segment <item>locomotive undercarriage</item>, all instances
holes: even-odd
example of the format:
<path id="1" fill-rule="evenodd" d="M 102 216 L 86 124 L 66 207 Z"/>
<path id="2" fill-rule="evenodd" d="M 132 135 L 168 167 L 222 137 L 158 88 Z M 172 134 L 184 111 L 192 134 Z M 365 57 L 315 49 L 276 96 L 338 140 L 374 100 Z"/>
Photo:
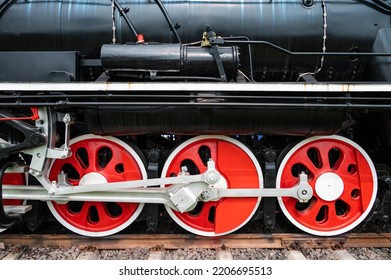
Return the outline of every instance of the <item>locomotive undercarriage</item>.
<path id="1" fill-rule="evenodd" d="M 2 131 L 6 131 L 2 148 L 2 166 L 6 166 L 2 187 L 3 203 L 6 207 L 1 220 L 3 227 L 12 226 L 30 207 L 25 201 L 45 201 L 56 219 L 68 229 L 87 236 L 104 236 L 123 230 L 139 217 L 145 204 L 163 204 L 174 221 L 188 231 L 205 236 L 215 236 L 227 234 L 243 227 L 262 207 L 263 221 L 269 228 L 275 225 L 275 213 L 280 211 L 299 229 L 317 235 L 334 235 L 346 232 L 356 227 L 369 216 L 376 202 L 382 204 L 384 217 L 389 216 L 387 203 L 390 175 L 387 171 L 387 155 L 377 156 L 371 141 L 363 138 L 354 128 L 362 116 L 374 114 L 380 109 L 390 108 L 389 100 L 382 94 L 388 90 L 388 85 L 294 84 L 288 86 L 280 84 L 231 84 L 195 83 L 184 90 L 175 83 L 159 84 L 161 98 L 172 96 L 171 104 L 159 104 L 159 97 L 147 98 L 154 85 L 149 83 L 123 83 L 65 84 L 32 84 L 2 83 L 1 87 L 11 108 L 2 110 Z M 112 135 L 95 135 L 88 132 L 98 128 L 87 121 L 89 109 L 113 112 L 111 108 L 120 108 L 119 102 L 134 109 L 149 106 L 171 106 L 199 109 L 210 118 L 213 111 L 216 115 L 223 108 L 246 106 L 247 110 L 254 108 L 264 112 L 273 107 L 273 112 L 288 111 L 293 107 L 302 114 L 308 110 L 309 116 L 329 114 L 331 122 L 326 126 L 318 126 L 316 118 L 290 127 L 291 135 L 285 135 L 275 127 L 275 135 L 270 135 L 271 128 L 265 123 L 265 134 L 253 133 L 253 126 L 233 129 L 244 131 L 241 135 L 228 133 L 232 127 L 203 126 L 209 131 L 205 136 L 194 136 L 185 129 L 182 133 L 158 133 L 159 125 L 153 134 L 141 134 L 135 125 L 136 134 L 130 133 L 131 125 L 125 132 L 111 131 Z M 375 166 L 366 151 L 349 138 L 356 139 L 364 144 L 383 165 L 382 172 L 378 177 Z M 377 199 L 378 178 L 383 186 L 381 200 Z M 123 96 L 124 87 L 136 91 L 134 95 Z M 186 117 L 186 111 L 174 110 L 177 118 Z M 240 98 L 238 87 L 246 92 L 246 99 Z M 47 106 L 43 107 L 37 97 L 42 96 Z M 86 92 L 89 97 L 94 96 L 95 102 L 85 100 Z M 303 136 L 298 133 L 304 126 L 307 130 Z M 102 117 L 101 134 L 106 129 Z M 15 109 L 13 102 L 18 102 L 21 109 Z M 110 98 L 112 102 L 100 102 L 104 98 Z M 340 125 L 330 125 L 339 121 L 343 115 Z M 256 101 L 250 104 L 248 96 Z M 319 136 L 321 130 L 329 133 Z M 276 89 L 282 93 L 276 97 Z M 37 95 L 36 87 L 42 91 Z M 193 122 L 188 122 L 195 130 Z"/>
<path id="2" fill-rule="evenodd" d="M 5 0 L 0 5 L 0 203 L 0 228 L 10 228 L 22 219 L 34 231 L 42 216 L 36 205 L 46 205 L 53 217 L 67 229 L 88 236 L 103 236 L 119 232 L 143 217 L 148 222 L 148 229 L 156 227 L 161 207 L 182 228 L 197 235 L 216 236 L 234 232 L 251 220 L 261 219 L 268 230 L 274 228 L 281 215 L 299 229 L 311 234 L 327 236 L 341 234 L 357 228 L 375 213 L 383 225 L 389 225 L 391 192 L 391 101 L 390 97 L 391 47 L 390 6 L 380 1 L 275 0 L 271 1 L 115 1 L 23 1 Z"/>

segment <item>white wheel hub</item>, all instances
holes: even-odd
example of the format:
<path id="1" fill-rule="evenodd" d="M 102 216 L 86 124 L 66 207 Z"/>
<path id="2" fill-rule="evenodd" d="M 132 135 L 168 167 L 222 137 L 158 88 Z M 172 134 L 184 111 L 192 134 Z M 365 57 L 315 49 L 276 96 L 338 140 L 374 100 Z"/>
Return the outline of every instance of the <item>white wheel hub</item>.
<path id="1" fill-rule="evenodd" d="M 327 173 L 322 174 L 317 180 L 315 184 L 315 190 L 318 196 L 322 199 L 326 201 L 333 201 L 339 198 L 342 194 L 344 190 L 344 185 L 343 181 L 340 176 L 336 174 L 331 172 L 327 172 Z"/>
<path id="2" fill-rule="evenodd" d="M 90 172 L 82 177 L 79 183 L 80 186 L 90 185 L 99 184 L 103 184 L 107 183 L 107 180 L 103 175 L 96 172 Z"/>

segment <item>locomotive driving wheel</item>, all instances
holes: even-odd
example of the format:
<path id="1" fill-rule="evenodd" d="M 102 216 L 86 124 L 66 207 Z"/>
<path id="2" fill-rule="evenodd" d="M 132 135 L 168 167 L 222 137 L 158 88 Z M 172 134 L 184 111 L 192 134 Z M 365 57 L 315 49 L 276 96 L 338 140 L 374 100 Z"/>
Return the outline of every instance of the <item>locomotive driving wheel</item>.
<path id="1" fill-rule="evenodd" d="M 24 173 L 7 173 L 6 171 L 4 175 L 3 173 L 2 184 L 5 185 L 25 185 L 26 183 L 26 177 Z M 11 199 L 7 199 L 9 200 L 3 200 L 3 204 L 4 206 L 15 205 L 23 205 L 25 201 L 23 200 Z M 6 143 L 6 141 L 2 138 L 0 138 L 0 144 L 2 143 Z"/>
<path id="2" fill-rule="evenodd" d="M 143 163 L 137 152 L 125 142 L 113 137 L 103 137 L 92 135 L 85 135 L 71 139 L 70 146 L 73 155 L 66 159 L 56 159 L 50 168 L 49 175 L 49 180 L 57 180 L 57 175 L 63 171 L 67 174 L 68 180 L 73 186 L 146 179 L 146 171 Z M 138 216 L 141 212 L 144 204 L 134 203 L 98 202 L 87 202 L 71 201 L 65 204 L 60 204 L 53 202 L 48 202 L 49 209 L 58 221 L 67 228 L 79 234 L 87 236 L 106 236 L 116 233 L 130 225 Z"/>
<path id="3" fill-rule="evenodd" d="M 3 185 L 25 185 L 26 183 L 25 173 L 7 173 L 5 174 L 4 174 L 2 182 Z M 4 199 L 3 201 L 3 205 L 5 206 L 18 205 L 22 205 L 26 202 L 24 200 L 14 199 Z"/>
<path id="4" fill-rule="evenodd" d="M 25 185 L 26 183 L 26 178 L 24 173 L 5 173 L 3 176 L 2 180 L 2 184 L 5 185 Z M 24 200 L 14 199 L 4 199 L 3 202 L 3 206 L 17 206 L 26 204 Z M 0 232 L 1 232 L 7 229 L 6 228 L 2 228 L 0 225 Z"/>
<path id="5" fill-rule="evenodd" d="M 299 180 L 298 175 L 303 172 L 307 173 L 309 185 L 313 188 L 313 197 L 306 203 L 300 203 L 296 199 L 288 197 L 278 197 L 279 204 L 284 214 L 295 226 L 308 233 L 323 236 L 328 236 L 342 234 L 354 228 L 366 218 L 370 212 L 375 201 L 377 190 L 377 177 L 373 163 L 365 151 L 351 140 L 338 136 L 326 136 L 324 137 L 314 137 L 304 140 L 293 147 L 282 160 L 277 175 L 277 187 L 284 188 L 290 188 L 296 185 Z"/>
<path id="6" fill-rule="evenodd" d="M 207 170 L 207 161 L 212 158 L 215 163 L 216 168 L 223 177 L 223 184 L 214 187 L 223 188 L 262 188 L 263 184 L 261 169 L 255 157 L 247 147 L 235 139 L 223 136 L 199 136 L 188 140 L 181 144 L 171 153 L 164 166 L 162 172 L 162 177 L 171 177 L 176 176 L 182 167 L 186 166 L 189 173 L 192 175 L 203 173 Z M 218 236 L 230 233 L 238 229 L 248 222 L 257 209 L 260 202 L 260 198 L 223 198 L 217 201 L 198 202 L 194 209 L 188 212 L 181 213 L 166 206 L 168 212 L 175 222 L 185 229 L 198 235 L 207 236 Z"/>

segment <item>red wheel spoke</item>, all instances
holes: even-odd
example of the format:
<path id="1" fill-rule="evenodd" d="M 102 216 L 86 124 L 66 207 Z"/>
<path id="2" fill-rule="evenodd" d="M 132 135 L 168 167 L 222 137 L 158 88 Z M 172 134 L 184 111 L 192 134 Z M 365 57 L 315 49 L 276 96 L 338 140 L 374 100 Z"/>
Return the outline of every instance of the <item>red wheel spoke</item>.
<path id="1" fill-rule="evenodd" d="M 89 216 L 89 214 L 90 208 L 94 205 L 90 202 L 84 202 L 84 203 L 79 213 L 75 214 L 73 214 L 79 221 L 83 222 L 90 223 Z"/>
<path id="2" fill-rule="evenodd" d="M 347 192 L 343 194 L 339 199 L 342 201 L 349 207 L 349 211 L 355 213 L 362 213 L 364 208 L 365 208 L 360 198 L 356 199 L 355 199 L 351 197 L 350 193 Z"/>
<path id="3" fill-rule="evenodd" d="M 99 222 L 102 226 L 104 225 L 106 226 L 113 222 L 116 219 L 111 216 L 106 207 L 106 203 L 95 203 L 94 205 L 97 211 Z"/>
<path id="4" fill-rule="evenodd" d="M 316 218 L 319 213 L 324 206 L 329 206 L 328 203 L 322 202 L 324 201 L 317 200 L 314 204 L 309 207 L 309 208 L 302 212 L 301 211 L 297 211 L 298 215 L 303 223 L 311 224 L 312 223 L 316 222 Z"/>
<path id="5" fill-rule="evenodd" d="M 331 205 L 329 209 L 328 207 L 326 219 L 319 224 L 322 226 L 331 229 L 338 227 L 340 226 L 338 225 L 345 222 L 342 220 L 346 220 L 346 216 L 345 218 L 337 216 L 337 215 L 334 208 L 331 207 L 334 205 Z"/>
<path id="6" fill-rule="evenodd" d="M 120 159 L 120 157 L 114 157 L 116 158 L 112 158 L 107 164 L 107 165 L 102 168 L 101 172 L 105 170 L 109 171 L 107 172 L 111 172 L 115 171 L 115 168 L 117 164 L 121 164 L 123 162 Z"/>
<path id="7" fill-rule="evenodd" d="M 77 171 L 80 176 L 80 178 L 86 173 L 86 169 L 85 166 L 82 166 L 79 160 L 75 159 L 77 158 L 73 156 L 71 156 L 64 161 L 65 163 L 70 165 Z"/>
<path id="8" fill-rule="evenodd" d="M 349 150 L 343 149 L 342 152 L 343 152 L 343 156 L 341 160 L 335 164 L 334 168 L 333 169 L 337 172 L 341 174 L 351 176 L 349 175 L 354 175 L 353 173 L 349 173 L 349 166 L 357 166 L 357 160 L 354 152 Z"/>
<path id="9" fill-rule="evenodd" d="M 201 173 L 205 172 L 207 168 L 204 164 L 199 155 L 194 153 L 184 153 L 181 157 L 177 157 L 179 158 L 175 160 L 178 161 L 177 165 L 179 168 L 177 173 L 181 170 L 180 167 L 182 162 L 186 160 L 188 160 L 192 161 L 199 171 Z"/>
<path id="10" fill-rule="evenodd" d="M 214 223 L 215 216 L 212 211 L 212 207 L 216 207 L 216 203 L 214 202 L 205 202 L 207 203 L 203 203 L 202 208 L 197 214 L 188 213 L 188 212 L 183 214 L 180 218 L 190 223 L 192 227 L 200 229 L 204 229 L 206 228 L 212 231 L 215 227 L 215 221 Z"/>
<path id="11" fill-rule="evenodd" d="M 99 171 L 98 157 L 97 153 L 100 146 L 99 144 L 95 145 L 92 143 L 87 143 L 86 147 L 87 151 L 89 165 L 86 171 L 89 172 L 94 172 Z"/>
<path id="12" fill-rule="evenodd" d="M 196 144 L 181 152 L 176 159 L 177 160 L 181 162 L 187 159 L 193 162 L 199 171 L 200 173 L 204 173 L 207 169 L 207 167 L 203 160 L 202 160 L 200 155 L 199 152 L 202 147 L 207 147 L 210 151 L 210 157 L 216 161 L 217 160 L 216 147 L 217 144 L 213 142 L 209 143 L 210 142 L 201 142 Z"/>
<path id="13" fill-rule="evenodd" d="M 204 164 L 200 157 L 199 156 L 191 159 L 194 163 L 198 170 L 199 170 L 200 174 L 205 172 L 207 169 L 207 168 Z"/>
<path id="14" fill-rule="evenodd" d="M 206 204 L 205 202 L 202 210 L 200 214 L 200 218 L 204 220 L 204 221 L 208 221 L 211 226 L 214 226 L 215 214 L 212 209 L 216 207 L 218 203 L 216 202 L 207 202 Z M 212 221 L 209 221 L 209 217 L 210 219 Z"/>
<path id="15" fill-rule="evenodd" d="M 333 145 L 331 145 L 328 143 L 321 142 L 321 145 L 320 143 L 316 143 L 315 145 L 319 153 L 320 159 L 322 166 L 321 170 L 328 170 L 330 169 L 329 152 L 333 147 Z"/>
<path id="16" fill-rule="evenodd" d="M 98 163 L 96 151 L 89 152 L 89 158 L 90 164 L 88 169 L 88 172 L 93 172 L 100 171 L 100 168 Z"/>
<path id="17" fill-rule="evenodd" d="M 319 169 L 318 167 L 314 165 L 314 164 L 310 159 L 308 156 L 309 155 L 304 154 L 298 161 L 297 163 L 301 163 L 302 164 L 309 169 L 309 171 L 313 174 L 315 174 L 317 169 Z"/>
<path id="18" fill-rule="evenodd" d="M 121 181 L 135 179 L 133 180 L 140 179 L 138 167 L 136 166 L 130 166 L 133 168 L 128 168 L 128 166 L 125 167 L 121 160 L 113 159 L 99 172 L 107 178 L 110 178 L 111 182 Z M 118 170 L 118 165 L 121 164 L 124 166 L 124 171 L 119 172 L 121 171 Z"/>
<path id="19" fill-rule="evenodd" d="M 343 193 L 340 197 L 340 199 L 342 199 L 348 202 L 348 201 L 355 200 L 353 201 L 358 201 L 361 199 L 353 199 L 352 195 L 353 195 L 352 193 L 354 190 L 358 190 L 360 193 L 361 191 L 359 188 L 355 187 L 357 185 L 349 184 L 345 184 L 345 188 Z"/>

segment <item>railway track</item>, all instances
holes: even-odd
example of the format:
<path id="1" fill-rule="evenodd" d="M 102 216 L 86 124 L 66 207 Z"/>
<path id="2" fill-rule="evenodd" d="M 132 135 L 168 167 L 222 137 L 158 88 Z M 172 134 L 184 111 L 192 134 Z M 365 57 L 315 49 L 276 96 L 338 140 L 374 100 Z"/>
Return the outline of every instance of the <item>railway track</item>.
<path id="1" fill-rule="evenodd" d="M 2 234 L 0 237 L 0 242 L 26 246 L 53 246 L 70 247 L 74 246 L 83 247 L 94 247 L 98 249 L 130 249 L 139 247 L 156 249 L 163 248 L 161 249 L 201 248 L 208 249 L 231 248 L 262 248 L 273 249 L 306 248 L 313 248 L 320 249 L 369 247 L 380 248 L 386 247 L 391 249 L 391 233 L 357 233 L 344 235 L 337 237 L 316 237 L 305 234 L 282 234 L 232 234 L 227 236 L 212 238 L 208 238 L 184 234 L 169 234 L 147 235 L 140 234 L 132 235 L 123 235 L 119 234 L 103 238 L 91 238 L 70 234 L 48 235 L 50 234 L 31 234 L 27 235 L 13 234 Z"/>
<path id="2" fill-rule="evenodd" d="M 362 258 L 373 259 L 391 259 L 391 233 L 356 233 L 344 235 L 338 237 L 320 238 L 304 234 L 235 234 L 217 238 L 205 238 L 192 235 L 179 234 L 143 235 L 116 235 L 103 238 L 91 238 L 74 235 L 60 235 L 32 234 L 28 235 L 12 234 L 2 234 L 0 240 L 0 259 L 56 259 L 56 254 L 59 259 L 185 259 L 302 259 L 358 259 Z M 364 253 L 360 252 L 361 248 L 366 248 Z M 366 253 L 368 257 L 359 256 Z M 57 254 L 52 252 L 57 250 Z"/>

